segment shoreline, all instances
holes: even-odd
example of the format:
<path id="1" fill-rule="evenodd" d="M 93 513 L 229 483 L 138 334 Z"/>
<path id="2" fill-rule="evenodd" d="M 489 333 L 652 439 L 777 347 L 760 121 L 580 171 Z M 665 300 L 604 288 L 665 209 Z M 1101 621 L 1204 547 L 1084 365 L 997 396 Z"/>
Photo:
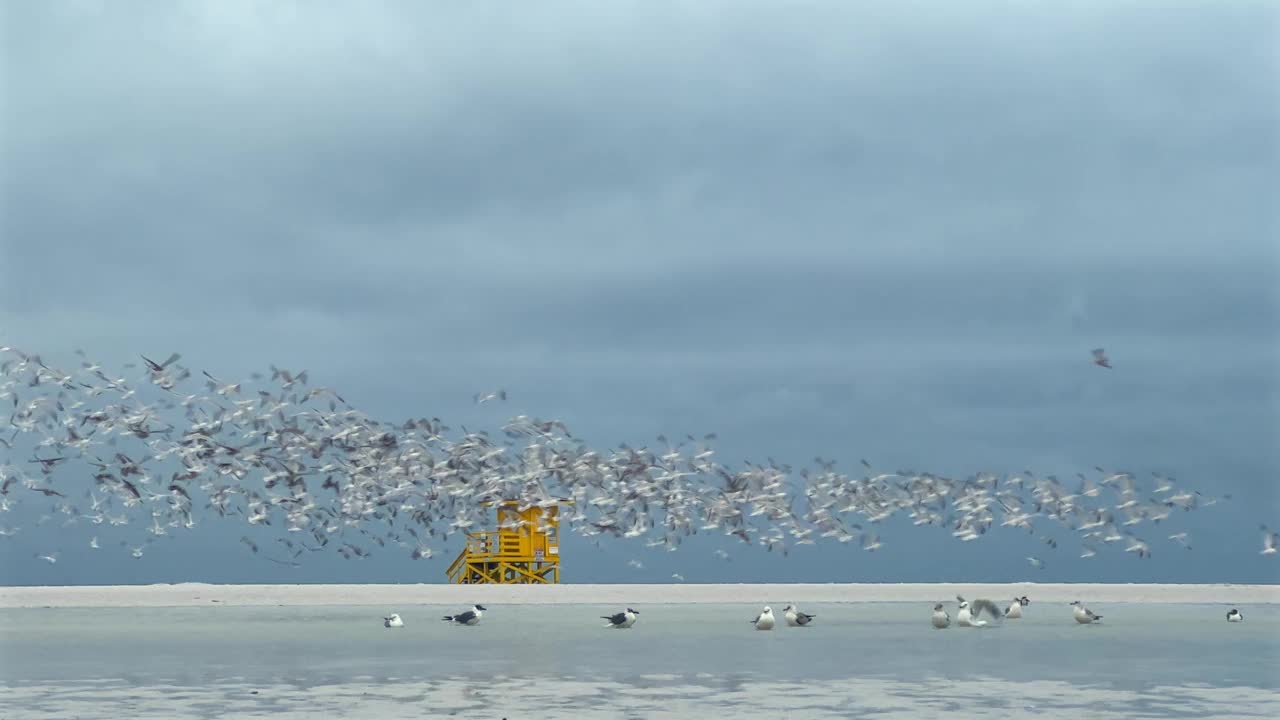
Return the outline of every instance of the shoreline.
<path id="1" fill-rule="evenodd" d="M 638 604 L 646 605 L 768 603 L 791 600 L 809 603 L 917 602 L 951 601 L 956 594 L 997 599 L 1025 595 L 1042 602 L 1141 603 L 1267 605 L 1280 604 L 1280 585 L 1232 584 L 1019 583 L 693 584 L 563 584 L 557 585 L 335 584 L 236 585 L 195 583 L 95 586 L 0 586 L 0 609 L 45 608 L 106 608 L 308 606 L 455 605 L 475 602 L 499 605 Z"/>

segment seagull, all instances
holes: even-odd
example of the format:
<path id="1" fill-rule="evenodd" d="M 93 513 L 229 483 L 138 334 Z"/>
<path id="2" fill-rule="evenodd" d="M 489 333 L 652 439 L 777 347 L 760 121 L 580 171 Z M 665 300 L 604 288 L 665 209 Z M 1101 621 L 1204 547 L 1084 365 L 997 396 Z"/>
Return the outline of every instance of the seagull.
<path id="1" fill-rule="evenodd" d="M 957 618 L 957 624 L 962 627 L 982 627 L 988 625 L 987 621 L 980 619 L 982 612 L 986 611 L 995 619 L 1000 619 L 1001 615 L 996 605 L 988 599 L 977 599 L 971 604 L 958 595 L 957 599 L 960 603 Z"/>
<path id="2" fill-rule="evenodd" d="M 1101 367 L 1109 369 L 1112 368 L 1103 348 L 1097 348 L 1091 351 L 1094 358 L 1093 363 Z"/>
<path id="3" fill-rule="evenodd" d="M 1045 566 L 1045 561 L 1033 556 L 1029 556 L 1025 559 L 1034 567 L 1038 569 L 1043 570 Z"/>
<path id="4" fill-rule="evenodd" d="M 772 630 L 774 626 L 775 622 L 772 610 L 769 606 L 765 606 L 760 614 L 751 622 L 757 630 Z"/>
<path id="5" fill-rule="evenodd" d="M 404 627 L 404 622 L 398 614 L 393 613 L 389 616 L 383 618 L 384 622 L 384 627 L 389 628 L 397 628 Z"/>
<path id="6" fill-rule="evenodd" d="M 944 629 L 950 626 L 951 620 L 949 614 L 946 612 L 942 603 L 937 603 L 934 607 L 931 622 L 934 628 L 939 629 Z"/>
<path id="7" fill-rule="evenodd" d="M 784 610 L 784 616 L 789 626 L 796 627 L 803 627 L 809 625 L 816 616 L 800 612 L 793 604 L 789 604 Z"/>
<path id="8" fill-rule="evenodd" d="M 1084 624 L 1089 624 L 1102 619 L 1102 616 L 1095 614 L 1078 601 L 1074 601 L 1070 604 L 1073 606 L 1073 616 L 1077 623 Z"/>
<path id="9" fill-rule="evenodd" d="M 1280 535 L 1270 531 L 1266 525 L 1262 525 L 1260 529 L 1264 530 L 1264 535 L 1263 542 L 1264 546 L 1260 554 L 1269 555 L 1277 554 L 1280 543 Z"/>
<path id="10" fill-rule="evenodd" d="M 632 627 L 635 623 L 637 619 L 638 611 L 628 607 L 624 612 L 620 612 L 610 616 L 600 616 L 610 622 L 604 627 L 609 627 L 617 629 L 626 629 Z"/>
<path id="11" fill-rule="evenodd" d="M 1006 609 L 1004 612 L 1004 617 L 1011 619 L 1018 619 L 1022 617 L 1023 599 L 1015 597 L 1010 605 Z"/>
<path id="12" fill-rule="evenodd" d="M 447 615 L 442 618 L 445 621 L 461 625 L 475 626 L 480 621 L 486 608 L 480 605 L 473 605 L 472 609 L 456 615 Z"/>
<path id="13" fill-rule="evenodd" d="M 1227 613 L 1227 622 L 1242 622 L 1243 616 L 1238 609 L 1234 608 Z"/>
<path id="14" fill-rule="evenodd" d="M 500 389 L 494 392 L 473 395 L 474 404 L 482 404 L 494 400 L 506 401 L 507 395 L 505 391 Z"/>

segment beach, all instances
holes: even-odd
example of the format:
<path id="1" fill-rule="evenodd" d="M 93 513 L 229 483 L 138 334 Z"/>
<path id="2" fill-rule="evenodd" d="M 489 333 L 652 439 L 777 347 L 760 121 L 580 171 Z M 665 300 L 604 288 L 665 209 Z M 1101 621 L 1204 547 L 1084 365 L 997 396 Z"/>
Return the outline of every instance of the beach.
<path id="1" fill-rule="evenodd" d="M 460 597 L 441 604 L 438 592 L 499 590 L 503 588 L 287 586 L 253 589 L 208 585 L 116 589 L 99 597 L 117 606 L 0 607 L 0 715 L 6 719 L 88 718 L 427 718 L 620 720 L 725 717 L 770 719 L 1034 716 L 1052 718 L 1259 718 L 1280 716 L 1280 611 L 1272 592 L 1254 590 L 1265 603 L 1243 603 L 1244 591 L 1214 585 L 1206 590 L 1216 603 L 1170 603 L 1172 589 L 1110 589 L 1129 602 L 1102 600 L 1106 586 L 1070 586 L 1053 592 L 1081 595 L 1104 619 L 1100 624 L 1078 625 L 1064 601 L 1048 600 L 1050 588 L 1030 585 L 1024 617 L 979 628 L 932 629 L 929 618 L 935 597 L 954 613 L 956 589 L 975 597 L 992 586 L 948 585 L 877 590 L 901 598 L 930 594 L 929 601 L 848 601 L 873 592 L 836 586 L 562 586 L 530 603 Z M 767 595 L 776 612 L 791 601 L 817 617 L 809 627 L 758 632 L 749 623 L 762 607 L 756 594 Z M 479 625 L 464 628 L 440 620 L 476 602 L 487 608 Z M 21 596 L 21 602 L 93 603 L 92 597 L 45 591 Z M 632 629 L 610 630 L 601 617 L 624 607 L 640 611 Z M 1244 623 L 1225 623 L 1226 598 L 1244 612 Z M 404 617 L 404 628 L 384 628 L 382 618 L 393 611 Z M 676 600 L 616 602 L 611 593 Z M 728 592 L 743 593 L 732 602 L 710 602 Z M 821 587 L 842 601 L 816 600 Z"/>
<path id="2" fill-rule="evenodd" d="M 1063 718 L 1262 718 L 1280 715 L 1280 587 L 1271 585 L 1041 584 L 701 584 L 504 586 L 494 585 L 228 585 L 183 583 L 164 585 L 0 588 L 0 703 L 6 719 L 61 718 L 428 718 L 620 720 L 717 717 L 760 718 L 978 718 L 997 714 Z M 1021 619 L 993 622 L 989 628 L 934 630 L 928 622 L 933 604 L 941 601 L 955 616 L 956 597 L 1032 598 Z M 791 602 L 817 617 L 810 627 L 757 632 L 749 622 L 766 603 L 779 612 Z M 487 608 L 479 626 L 462 628 L 440 620 L 477 602 Z M 636 627 L 621 631 L 606 628 L 602 616 L 627 607 L 640 611 Z M 1105 618 L 1099 625 L 1075 624 L 1067 603 L 1079 599 Z M 404 628 L 384 629 L 381 618 L 394 611 L 404 618 Z M 1225 623 L 1227 606 L 1243 609 L 1245 623 Z"/>
<path id="3" fill-rule="evenodd" d="M 1027 595 L 1042 603 L 1082 601 L 1093 603 L 1168 603 L 1179 604 L 1224 603 L 1261 605 L 1280 604 L 1280 585 L 1178 584 L 1061 584 L 1028 582 L 1003 584 L 975 583 L 914 584 L 631 584 L 490 585 L 402 584 L 353 585 L 331 584 L 225 585 L 194 583 L 146 585 L 0 587 L 0 608 L 149 607 L 194 607 L 212 604 L 232 606 L 362 606 L 410 604 L 449 605 L 478 603 L 544 605 L 641 603 L 646 604 L 776 603 L 779 598 L 816 603 L 907 602 L 950 601 L 954 596 L 1004 598 Z"/>

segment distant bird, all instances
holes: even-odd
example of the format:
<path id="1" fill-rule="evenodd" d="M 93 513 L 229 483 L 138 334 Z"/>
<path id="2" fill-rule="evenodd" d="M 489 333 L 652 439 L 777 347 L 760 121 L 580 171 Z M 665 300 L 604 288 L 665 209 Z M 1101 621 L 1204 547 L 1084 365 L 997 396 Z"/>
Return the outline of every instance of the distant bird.
<path id="1" fill-rule="evenodd" d="M 960 602 L 957 617 L 957 624 L 962 627 L 983 627 L 988 625 L 988 621 L 980 619 L 984 611 L 990 614 L 993 619 L 1001 619 L 1001 614 L 997 607 L 992 601 L 984 599 L 975 599 L 971 604 L 958 595 L 957 597 Z"/>
<path id="2" fill-rule="evenodd" d="M 933 627 L 939 629 L 946 629 L 951 623 L 950 615 L 946 612 L 942 603 L 937 603 L 934 607 L 931 619 Z"/>
<path id="3" fill-rule="evenodd" d="M 764 631 L 773 629 L 775 624 L 775 619 L 772 611 L 769 606 L 765 606 L 762 611 L 752 622 L 756 629 Z"/>
<path id="4" fill-rule="evenodd" d="M 479 623 L 486 608 L 478 604 L 473 606 L 472 609 L 456 615 L 445 615 L 442 619 L 447 622 L 451 622 L 460 625 L 474 626 Z"/>
<path id="5" fill-rule="evenodd" d="M 1076 622 L 1082 624 L 1087 624 L 1102 620 L 1102 616 L 1094 613 L 1078 601 L 1074 601 L 1070 604 L 1073 606 L 1073 616 Z"/>
<path id="6" fill-rule="evenodd" d="M 404 627 L 404 622 L 398 614 L 393 613 L 390 616 L 384 617 L 384 627 L 389 628 L 397 628 Z"/>
<path id="7" fill-rule="evenodd" d="M 1264 547 L 1260 554 L 1269 555 L 1277 554 L 1280 543 L 1280 534 L 1275 533 L 1270 531 L 1266 525 L 1262 525 L 1261 528 L 1264 532 L 1263 543 Z"/>
<path id="8" fill-rule="evenodd" d="M 624 611 L 608 616 L 600 616 L 605 619 L 610 623 L 606 627 L 618 629 L 624 629 L 631 628 L 636 622 L 639 611 L 629 608 Z"/>
<path id="9" fill-rule="evenodd" d="M 1109 360 L 1106 355 L 1104 348 L 1095 348 L 1092 352 L 1094 358 L 1093 363 L 1104 368 L 1111 369 L 1112 367 Z"/>
<path id="10" fill-rule="evenodd" d="M 1030 564 L 1037 569 L 1043 570 L 1045 567 L 1045 561 L 1033 556 L 1029 556 L 1026 558 Z"/>
<path id="11" fill-rule="evenodd" d="M 788 625 L 794 627 L 803 627 L 809 625 L 816 616 L 800 612 L 794 605 L 790 604 L 784 608 L 784 617 Z"/>
<path id="12" fill-rule="evenodd" d="M 678 582 L 684 582 L 685 580 L 684 576 L 678 573 L 673 573 L 671 577 Z"/>
<path id="13" fill-rule="evenodd" d="M 1227 613 L 1227 622 L 1242 622 L 1243 616 L 1238 609 L 1234 608 Z"/>
<path id="14" fill-rule="evenodd" d="M 52 553 L 44 554 L 45 555 L 38 554 L 34 555 L 39 559 L 44 560 L 51 564 L 55 564 L 58 559 L 58 555 L 57 551 Z"/>
<path id="15" fill-rule="evenodd" d="M 495 392 L 482 394 L 477 394 L 473 395 L 474 404 L 482 404 L 494 400 L 506 401 L 507 397 L 506 391 L 501 389 Z"/>

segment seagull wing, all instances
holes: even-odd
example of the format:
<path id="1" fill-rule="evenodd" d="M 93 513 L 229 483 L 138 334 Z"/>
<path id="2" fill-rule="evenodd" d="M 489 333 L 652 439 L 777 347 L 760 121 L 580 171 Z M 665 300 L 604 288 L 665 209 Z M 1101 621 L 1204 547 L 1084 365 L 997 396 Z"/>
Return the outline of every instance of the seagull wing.
<path id="1" fill-rule="evenodd" d="M 607 619 L 611 624 L 617 625 L 625 622 L 625 613 L 617 613 L 611 616 L 602 616 L 602 619 Z"/>
<path id="2" fill-rule="evenodd" d="M 999 620 L 1002 616 L 996 604 L 989 600 L 985 599 L 975 599 L 970 606 L 975 619 L 979 617 L 984 610 L 990 614 L 992 618 Z"/>

